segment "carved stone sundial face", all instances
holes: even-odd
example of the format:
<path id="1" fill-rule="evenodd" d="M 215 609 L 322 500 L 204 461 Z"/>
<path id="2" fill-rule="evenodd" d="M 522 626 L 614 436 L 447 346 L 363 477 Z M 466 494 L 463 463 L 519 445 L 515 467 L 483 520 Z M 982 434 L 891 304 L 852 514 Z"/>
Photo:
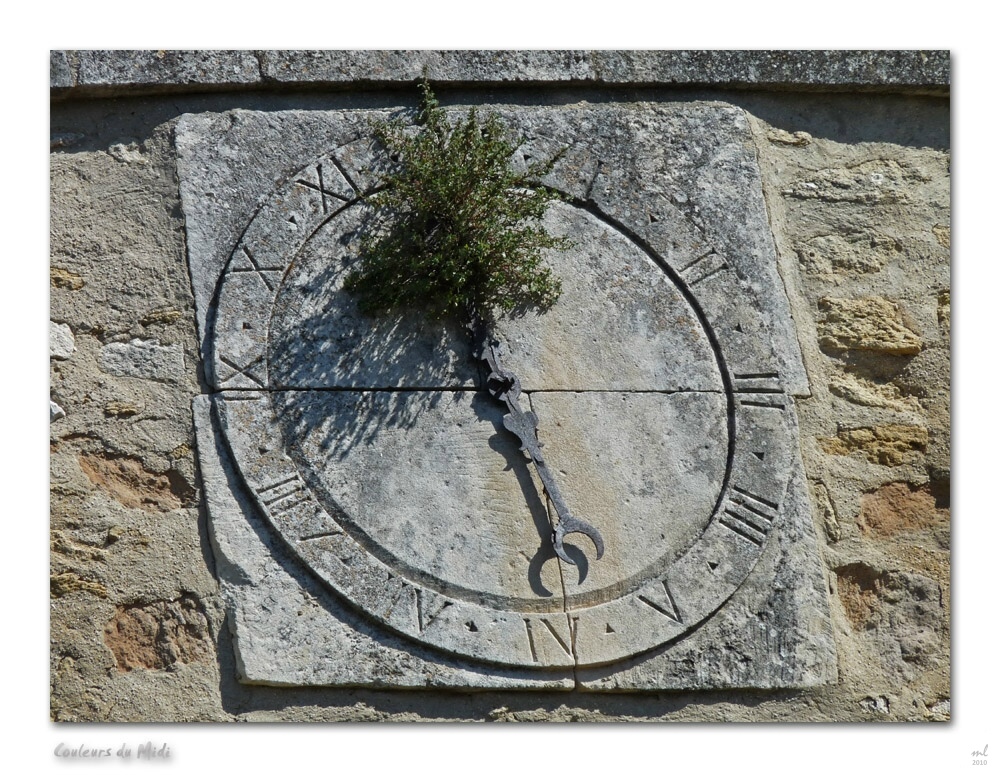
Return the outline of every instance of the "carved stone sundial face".
<path id="1" fill-rule="evenodd" d="M 327 147 L 277 182 L 227 252 L 206 326 L 208 378 L 218 391 L 214 402 L 217 422 L 235 470 L 266 529 L 337 602 L 426 655 L 497 669 L 545 671 L 613 666 L 669 648 L 717 613 L 744 584 L 784 523 L 802 521 L 788 511 L 798 452 L 791 393 L 803 380 L 793 346 L 773 347 L 783 305 L 772 264 L 757 268 L 756 246 L 716 243 L 696 223 L 705 217 L 662 193 L 663 181 L 608 167 L 597 148 L 578 143 L 546 182 L 569 196 L 545 216 L 550 232 L 572 238 L 573 249 L 549 256 L 564 293 L 548 313 L 501 321 L 496 331 L 521 381 L 524 404 L 539 415 L 546 459 L 575 515 L 599 529 L 606 554 L 597 563 L 590 542 L 575 535 L 566 542 L 576 565 L 563 562 L 552 551 L 550 509 L 536 473 L 502 424 L 504 409 L 487 392 L 466 331 L 411 316 L 378 320 L 362 317 L 341 282 L 357 257 L 358 235 L 368 211 L 359 195 L 370 185 L 368 138 L 359 132 Z M 525 156 L 562 141 L 539 134 Z"/>

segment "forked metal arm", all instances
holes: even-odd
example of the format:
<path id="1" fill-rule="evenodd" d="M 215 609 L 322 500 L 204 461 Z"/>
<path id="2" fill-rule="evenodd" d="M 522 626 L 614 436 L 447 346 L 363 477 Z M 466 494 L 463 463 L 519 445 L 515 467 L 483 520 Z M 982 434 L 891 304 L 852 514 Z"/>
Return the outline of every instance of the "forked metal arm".
<path id="1" fill-rule="evenodd" d="M 562 496 L 554 476 L 545 462 L 537 436 L 538 416 L 532 411 L 522 409 L 518 400 L 521 393 L 520 379 L 503 365 L 500 355 L 500 342 L 486 335 L 484 327 L 477 325 L 475 332 L 480 358 L 486 361 L 491 370 L 487 378 L 487 386 L 491 394 L 506 405 L 509 413 L 502 418 L 505 428 L 519 438 L 522 450 L 527 452 L 536 468 L 544 490 L 556 510 L 557 520 L 552 532 L 552 543 L 558 558 L 570 564 L 578 564 L 565 552 L 564 541 L 569 534 L 580 533 L 592 541 L 597 551 L 596 558 L 600 559 L 604 552 L 603 538 L 595 527 L 573 516 Z"/>

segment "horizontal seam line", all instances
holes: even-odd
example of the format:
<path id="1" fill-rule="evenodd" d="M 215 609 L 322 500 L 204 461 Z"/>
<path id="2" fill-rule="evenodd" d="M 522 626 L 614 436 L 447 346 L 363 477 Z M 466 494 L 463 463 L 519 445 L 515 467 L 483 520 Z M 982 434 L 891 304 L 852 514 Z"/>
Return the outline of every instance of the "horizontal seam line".
<path id="1" fill-rule="evenodd" d="M 214 390 L 211 395 L 230 393 L 325 392 L 343 392 L 347 393 L 362 392 L 406 393 L 413 392 L 490 393 L 486 388 L 464 387 L 271 387 L 267 388 L 222 388 Z M 663 394 L 693 393 L 720 394 L 725 392 L 723 388 L 713 389 L 587 389 L 535 389 L 521 387 L 521 393 L 528 394 L 570 393 L 585 393 Z"/>

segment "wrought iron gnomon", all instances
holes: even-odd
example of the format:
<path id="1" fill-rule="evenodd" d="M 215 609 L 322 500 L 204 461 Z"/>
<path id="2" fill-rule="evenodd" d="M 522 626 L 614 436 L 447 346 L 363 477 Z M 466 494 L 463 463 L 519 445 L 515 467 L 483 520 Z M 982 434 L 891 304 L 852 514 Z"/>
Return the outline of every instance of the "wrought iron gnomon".
<path id="1" fill-rule="evenodd" d="M 527 452 L 540 478 L 544 491 L 556 511 L 557 519 L 551 535 L 552 545 L 558 557 L 567 563 L 578 564 L 565 550 L 564 541 L 569 534 L 579 533 L 588 537 L 593 543 L 597 551 L 596 558 L 600 559 L 604 552 L 603 538 L 595 527 L 573 516 L 564 500 L 551 470 L 545 462 L 537 435 L 539 421 L 537 415 L 531 410 L 524 411 L 520 406 L 521 384 L 516 374 L 505 367 L 501 358 L 502 344 L 488 330 L 482 322 L 475 322 L 472 327 L 476 357 L 487 362 L 490 370 L 486 380 L 486 387 L 492 396 L 506 405 L 508 412 L 503 419 L 504 427 L 521 441 L 521 451 Z"/>

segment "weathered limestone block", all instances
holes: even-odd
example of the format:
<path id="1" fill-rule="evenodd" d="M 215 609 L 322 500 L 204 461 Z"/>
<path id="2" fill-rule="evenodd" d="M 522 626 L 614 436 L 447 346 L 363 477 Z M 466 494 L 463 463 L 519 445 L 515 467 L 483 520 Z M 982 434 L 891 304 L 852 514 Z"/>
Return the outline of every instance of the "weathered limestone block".
<path id="1" fill-rule="evenodd" d="M 114 616 L 104 628 L 104 642 L 114 655 L 119 673 L 138 669 L 161 670 L 176 664 L 207 662 L 214 658 L 212 635 L 203 605 L 193 595 L 186 595 L 176 600 L 163 600 L 141 605 L 119 606 Z"/>
<path id="2" fill-rule="evenodd" d="M 137 84 L 236 84 L 251 83 L 259 80 L 259 66 L 256 56 L 250 51 L 143 50 L 114 52 L 105 50 L 83 50 L 74 52 L 77 59 L 77 83 L 92 86 L 109 86 L 122 83 Z"/>
<path id="3" fill-rule="evenodd" d="M 840 602 L 853 628 L 882 643 L 882 657 L 887 668 L 905 673 L 908 666 L 930 666 L 940 659 L 945 646 L 942 630 L 944 611 L 941 587 L 937 582 L 920 574 L 901 571 L 879 571 L 863 563 L 853 563 L 835 569 Z"/>
<path id="4" fill-rule="evenodd" d="M 105 345 L 101 348 L 99 359 L 101 368 L 110 374 L 162 381 L 173 381 L 182 379 L 185 372 L 183 347 L 179 344 L 162 346 L 155 340 L 145 340 L 135 339 L 127 343 L 116 342 Z"/>
<path id="5" fill-rule="evenodd" d="M 949 509 L 939 507 L 928 485 L 917 486 L 904 482 L 892 482 L 862 496 L 858 523 L 862 534 L 880 538 L 890 538 L 901 533 L 908 533 L 938 527 L 947 527 L 950 520 Z"/>
<path id="6" fill-rule="evenodd" d="M 903 249 L 902 243 L 897 239 L 875 234 L 850 234 L 845 237 L 837 233 L 818 236 L 797 244 L 795 249 L 801 265 L 808 271 L 820 274 L 836 273 L 841 275 L 849 273 L 868 274 L 878 272 L 892 259 L 898 258 Z"/>
<path id="7" fill-rule="evenodd" d="M 831 377 L 829 386 L 832 393 L 857 405 L 882 408 L 903 412 L 920 412 L 920 401 L 915 396 L 903 396 L 897 387 L 891 384 L 879 384 L 848 373 L 838 373 Z"/>
<path id="8" fill-rule="evenodd" d="M 169 470 L 163 473 L 148 470 L 138 458 L 120 456 L 116 457 L 100 454 L 82 454 L 78 460 L 81 469 L 94 485 L 102 489 L 127 508 L 138 508 L 150 511 L 171 511 L 189 503 L 194 494 L 193 490 L 175 470 Z"/>
<path id="9" fill-rule="evenodd" d="M 837 203 L 850 203 L 867 205 L 905 202 L 911 200 L 910 188 L 931 180 L 922 170 L 905 165 L 891 159 L 877 159 L 848 167 L 823 169 L 807 179 L 801 180 L 785 192 L 788 196 L 800 199 L 817 199 Z"/>
<path id="10" fill-rule="evenodd" d="M 913 355 L 921 351 L 921 338 L 901 322 L 898 304 L 878 296 L 860 299 L 823 298 L 819 302 L 819 309 L 824 315 L 819 324 L 820 346 L 834 352 L 855 351 L 859 350 L 892 355 Z"/>
<path id="11" fill-rule="evenodd" d="M 870 462 L 888 466 L 897 466 L 902 465 L 926 451 L 929 439 L 928 431 L 925 427 L 912 425 L 888 424 L 876 426 L 845 429 L 841 430 L 833 437 L 819 438 L 819 443 L 824 452 L 835 455 L 849 455 L 855 452 L 861 452 Z"/>

